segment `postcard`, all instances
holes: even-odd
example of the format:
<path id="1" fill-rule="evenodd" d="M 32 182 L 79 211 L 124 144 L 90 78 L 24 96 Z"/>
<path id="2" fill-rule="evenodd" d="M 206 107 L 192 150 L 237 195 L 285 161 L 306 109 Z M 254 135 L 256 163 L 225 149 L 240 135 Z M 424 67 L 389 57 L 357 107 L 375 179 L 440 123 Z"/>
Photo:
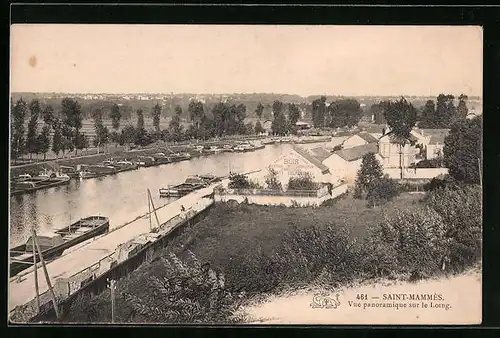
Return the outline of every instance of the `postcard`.
<path id="1" fill-rule="evenodd" d="M 482 28 L 475 26 L 199 25 L 12 24 L 11 29 L 10 179 L 8 305 L 10 323 L 97 324 L 246 324 L 455 325 L 482 323 Z"/>

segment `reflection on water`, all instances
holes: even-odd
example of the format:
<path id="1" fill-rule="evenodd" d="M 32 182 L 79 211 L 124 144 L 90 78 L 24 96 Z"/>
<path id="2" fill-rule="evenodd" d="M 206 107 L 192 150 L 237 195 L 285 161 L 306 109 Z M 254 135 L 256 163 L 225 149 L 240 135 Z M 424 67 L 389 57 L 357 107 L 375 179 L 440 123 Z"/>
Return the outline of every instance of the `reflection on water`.
<path id="1" fill-rule="evenodd" d="M 13 196 L 10 201 L 10 241 L 11 247 L 25 242 L 28 237 L 31 226 L 35 226 L 38 231 L 48 231 L 66 226 L 71 222 L 90 215 L 100 215 L 110 217 L 110 228 L 123 224 L 148 211 L 147 189 L 150 189 L 156 207 L 168 203 L 169 199 L 159 198 L 158 189 L 167 185 L 182 183 L 188 175 L 209 173 L 221 176 L 228 175 L 229 170 L 236 172 L 246 172 L 264 168 L 291 146 L 288 145 L 269 145 L 264 149 L 247 153 L 223 153 L 206 157 L 196 158 L 192 160 L 120 173 L 116 175 L 84 180 L 72 180 L 69 185 L 56 187 L 38 191 L 32 194 Z"/>

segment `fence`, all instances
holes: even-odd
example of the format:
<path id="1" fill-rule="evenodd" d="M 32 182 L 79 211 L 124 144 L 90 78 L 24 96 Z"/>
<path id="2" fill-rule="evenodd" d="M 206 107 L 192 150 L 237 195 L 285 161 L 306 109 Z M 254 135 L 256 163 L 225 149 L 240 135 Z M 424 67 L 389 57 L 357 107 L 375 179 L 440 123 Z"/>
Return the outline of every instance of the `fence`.
<path id="1" fill-rule="evenodd" d="M 317 190 L 289 190 L 285 191 L 264 189 L 229 189 L 224 192 L 224 194 L 233 195 L 250 195 L 273 196 L 278 196 L 301 197 L 316 197 L 320 198 L 328 194 L 328 188 L 329 187 L 325 186 Z"/>
<path id="2" fill-rule="evenodd" d="M 346 192 L 347 190 L 347 185 L 343 184 L 335 187 L 330 190 L 328 186 L 325 186 L 320 189 L 312 191 L 290 191 L 290 190 L 283 192 L 278 191 L 243 189 L 234 189 L 226 190 L 220 189 L 216 191 L 215 200 L 223 202 L 234 200 L 240 203 L 246 200 L 250 203 L 261 205 L 275 205 L 296 206 L 304 207 L 311 206 L 318 206 L 328 200 L 336 197 Z"/>
<path id="3" fill-rule="evenodd" d="M 431 179 L 438 176 L 443 175 L 448 173 L 448 168 L 417 168 L 413 169 L 405 168 L 403 170 L 403 179 Z M 401 168 L 384 168 L 384 174 L 387 174 L 390 178 L 397 179 L 401 178 Z"/>
<path id="4" fill-rule="evenodd" d="M 67 278 L 59 278 L 55 280 L 54 291 L 56 298 L 58 304 L 64 304 L 69 298 L 74 299 L 74 297 L 91 284 L 97 283 L 92 293 L 100 292 L 106 288 L 106 278 L 112 278 L 121 277 L 132 271 L 144 262 L 151 259 L 153 251 L 161 246 L 165 245 L 166 241 L 183 225 L 197 222 L 197 217 L 213 205 L 213 200 L 203 198 L 189 209 L 182 213 L 173 217 L 160 225 L 156 233 L 144 234 L 128 242 L 121 245 L 111 254 L 107 256 L 90 266 L 83 269 Z M 10 313 L 10 319 L 15 322 L 26 322 L 44 315 L 53 311 L 50 295 L 48 290 L 39 295 L 40 301 L 40 310 L 38 312 L 36 298 L 25 304 L 17 307 Z"/>

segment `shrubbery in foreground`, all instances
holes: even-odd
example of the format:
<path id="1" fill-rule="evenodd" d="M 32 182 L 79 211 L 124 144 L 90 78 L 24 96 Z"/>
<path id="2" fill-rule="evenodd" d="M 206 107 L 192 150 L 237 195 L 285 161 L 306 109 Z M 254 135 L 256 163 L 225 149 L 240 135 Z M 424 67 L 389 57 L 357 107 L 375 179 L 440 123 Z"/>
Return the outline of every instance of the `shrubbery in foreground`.
<path id="1" fill-rule="evenodd" d="M 454 186 L 436 189 L 428 193 L 421 203 L 398 211 L 370 228 L 370 235 L 361 240 L 350 235 L 349 226 L 336 223 L 325 227 L 293 228 L 286 232 L 279 243 L 266 253 L 258 247 L 250 250 L 241 244 L 241 252 L 231 252 L 232 262 L 224 266 L 224 274 L 210 269 L 208 265 L 202 265 L 191 255 L 190 265 L 168 254 L 159 262 L 153 263 L 134 273 L 136 279 L 118 283 L 126 285 L 120 307 L 122 321 L 179 323 L 184 322 L 225 322 L 239 320 L 235 315 L 242 292 L 252 295 L 275 293 L 288 288 L 294 289 L 313 284 L 337 287 L 356 280 L 378 277 L 409 279 L 416 277 L 428 277 L 445 273 L 459 273 L 479 260 L 481 256 L 482 223 L 481 218 L 481 192 L 479 186 Z M 84 300 L 83 310 L 72 314 L 72 318 L 81 318 L 82 314 L 103 313 L 103 308 L 109 307 L 109 293 L 93 299 Z M 248 208 L 245 204 L 228 208 Z"/>

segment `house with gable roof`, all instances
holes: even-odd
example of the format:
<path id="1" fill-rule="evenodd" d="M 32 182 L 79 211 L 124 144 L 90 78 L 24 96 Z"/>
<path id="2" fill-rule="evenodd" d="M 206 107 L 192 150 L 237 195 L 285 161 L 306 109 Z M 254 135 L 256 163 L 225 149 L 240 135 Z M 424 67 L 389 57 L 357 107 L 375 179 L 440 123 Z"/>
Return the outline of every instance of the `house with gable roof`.
<path id="1" fill-rule="evenodd" d="M 371 143 L 377 143 L 378 139 L 372 135 L 366 132 L 361 132 L 347 138 L 342 144 L 342 148 L 345 149 L 359 146 L 364 145 Z"/>
<path id="2" fill-rule="evenodd" d="M 336 151 L 321 162 L 330 170 L 332 182 L 345 181 L 352 184 L 355 180 L 359 169 L 360 169 L 363 156 L 369 153 L 373 153 L 382 166 L 382 159 L 378 152 L 378 144 L 373 142 L 349 148 Z"/>
<path id="3" fill-rule="evenodd" d="M 291 177 L 298 177 L 303 173 L 309 173 L 315 182 L 322 183 L 331 183 L 331 177 L 329 168 L 318 159 L 302 148 L 296 145 L 292 145 L 291 149 L 283 154 L 263 169 L 259 176 L 259 180 L 264 183 L 265 177 L 268 173 L 267 167 L 274 169 L 277 172 L 279 180 L 285 188 Z"/>

